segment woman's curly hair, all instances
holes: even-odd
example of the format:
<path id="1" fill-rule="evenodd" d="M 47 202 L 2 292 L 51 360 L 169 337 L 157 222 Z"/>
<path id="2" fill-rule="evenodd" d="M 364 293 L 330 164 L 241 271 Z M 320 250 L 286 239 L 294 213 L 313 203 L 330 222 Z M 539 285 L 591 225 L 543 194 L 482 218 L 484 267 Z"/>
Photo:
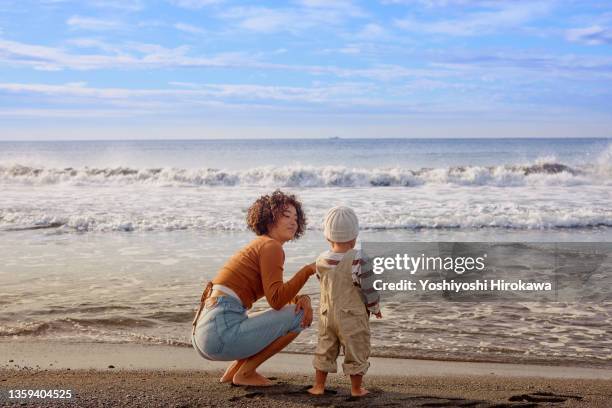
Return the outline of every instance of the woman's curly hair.
<path id="1" fill-rule="evenodd" d="M 302 236 L 305 231 L 307 222 L 300 200 L 299 202 L 294 194 L 286 194 L 279 190 L 275 190 L 271 195 L 264 195 L 260 197 L 249 207 L 246 218 L 248 228 L 256 233 L 257 236 L 269 233 L 269 227 L 273 225 L 276 221 L 278 216 L 282 214 L 285 209 L 290 205 L 294 206 L 297 214 L 297 230 L 293 239 L 297 239 Z"/>

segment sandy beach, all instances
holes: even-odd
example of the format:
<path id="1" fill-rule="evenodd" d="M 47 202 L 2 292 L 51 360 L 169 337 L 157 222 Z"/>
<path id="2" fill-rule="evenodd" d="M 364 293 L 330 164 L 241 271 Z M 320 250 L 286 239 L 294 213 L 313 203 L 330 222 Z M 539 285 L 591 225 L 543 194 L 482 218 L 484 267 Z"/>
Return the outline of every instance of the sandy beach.
<path id="1" fill-rule="evenodd" d="M 304 391 L 313 379 L 309 355 L 282 353 L 262 366 L 261 372 L 275 380 L 276 385 L 268 388 L 238 387 L 216 382 L 225 363 L 208 362 L 198 357 L 193 350 L 186 348 L 116 344 L 106 344 L 31 342 L 0 342 L 0 353 L 4 360 L 0 366 L 0 405 L 5 406 L 67 406 L 94 407 L 115 406 L 158 407 L 234 406 L 239 407 L 299 407 L 322 406 L 368 407 L 377 406 L 418 407 L 452 406 L 501 407 L 609 407 L 612 402 L 612 370 L 596 368 L 488 363 L 477 363 L 375 358 L 365 382 L 372 395 L 362 399 L 350 398 L 348 379 L 340 374 L 330 376 L 329 391 L 324 397 L 311 397 Z M 73 399 L 9 399 L 9 390 L 63 389 L 72 391 Z"/>

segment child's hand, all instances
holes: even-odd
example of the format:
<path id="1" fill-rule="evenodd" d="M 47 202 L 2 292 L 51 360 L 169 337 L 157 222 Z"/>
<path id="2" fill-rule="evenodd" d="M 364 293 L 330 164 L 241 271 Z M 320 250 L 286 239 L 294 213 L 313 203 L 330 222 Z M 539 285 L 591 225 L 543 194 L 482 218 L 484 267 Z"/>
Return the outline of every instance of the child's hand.
<path id="1" fill-rule="evenodd" d="M 382 317 L 382 313 L 380 310 L 379 312 L 375 314 L 375 315 L 377 319 L 381 319 Z"/>

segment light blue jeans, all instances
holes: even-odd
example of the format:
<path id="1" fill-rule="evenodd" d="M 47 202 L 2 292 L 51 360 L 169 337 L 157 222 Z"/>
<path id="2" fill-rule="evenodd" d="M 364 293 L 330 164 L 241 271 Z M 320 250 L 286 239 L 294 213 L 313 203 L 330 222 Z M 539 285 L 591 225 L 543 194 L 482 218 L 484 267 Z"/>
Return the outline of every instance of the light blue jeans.
<path id="1" fill-rule="evenodd" d="M 303 310 L 296 314 L 294 304 L 288 305 L 279 310 L 271 309 L 247 316 L 247 311 L 240 302 L 231 296 L 220 296 L 212 307 L 203 309 L 192 338 L 192 344 L 201 356 L 209 360 L 222 361 L 238 360 L 250 357 L 262 350 L 278 338 L 292 332 L 298 333 L 302 331 L 301 323 L 303 315 Z"/>

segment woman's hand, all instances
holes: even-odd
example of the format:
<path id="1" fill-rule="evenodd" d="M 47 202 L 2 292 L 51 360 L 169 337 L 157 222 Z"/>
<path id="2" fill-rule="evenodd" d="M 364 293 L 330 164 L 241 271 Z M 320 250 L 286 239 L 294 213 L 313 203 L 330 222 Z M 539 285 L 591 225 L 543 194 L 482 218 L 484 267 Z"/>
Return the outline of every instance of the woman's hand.
<path id="1" fill-rule="evenodd" d="M 302 310 L 304 311 L 304 315 L 302 319 L 301 326 L 303 328 L 309 327 L 312 323 L 313 317 L 313 311 L 311 305 L 310 297 L 306 295 L 300 295 L 296 303 L 295 309 L 295 313 L 298 314 Z"/>

